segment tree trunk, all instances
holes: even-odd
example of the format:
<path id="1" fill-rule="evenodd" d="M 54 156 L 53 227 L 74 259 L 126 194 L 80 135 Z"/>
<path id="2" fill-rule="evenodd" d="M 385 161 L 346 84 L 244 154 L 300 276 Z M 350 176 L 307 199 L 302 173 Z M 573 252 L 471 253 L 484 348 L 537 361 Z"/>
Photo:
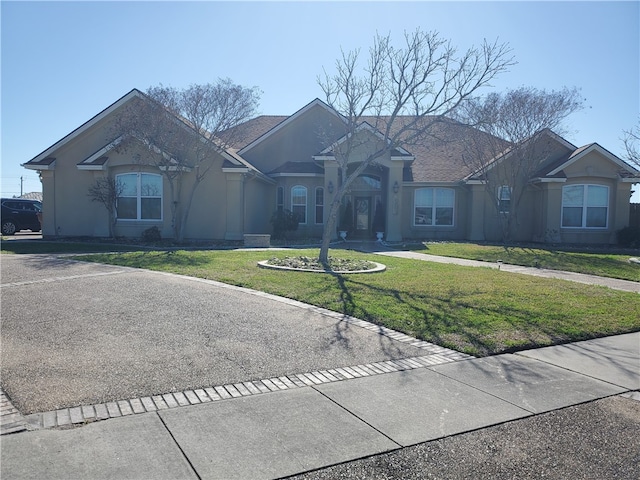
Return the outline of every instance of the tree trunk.
<path id="1" fill-rule="evenodd" d="M 330 243 L 334 232 L 342 196 L 337 194 L 331 204 L 328 217 L 327 222 L 323 231 L 322 243 L 319 255 L 319 259 L 320 263 L 326 266 L 328 263 L 328 255 Z"/>
<path id="2" fill-rule="evenodd" d="M 182 216 L 178 233 L 177 241 L 182 242 L 184 239 L 184 232 L 192 203 L 196 190 L 201 180 L 196 179 L 193 184 L 186 200 L 184 207 L 182 211 Z"/>

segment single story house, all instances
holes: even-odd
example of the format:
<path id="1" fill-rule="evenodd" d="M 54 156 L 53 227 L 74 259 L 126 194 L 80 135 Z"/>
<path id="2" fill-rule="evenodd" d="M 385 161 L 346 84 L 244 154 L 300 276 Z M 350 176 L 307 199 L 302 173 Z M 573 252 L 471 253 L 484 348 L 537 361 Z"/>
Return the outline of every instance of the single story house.
<path id="1" fill-rule="evenodd" d="M 270 217 L 277 209 L 287 209 L 296 213 L 300 220 L 297 237 L 321 237 L 329 206 L 341 181 L 338 166 L 329 146 L 338 144 L 347 131 L 342 116 L 317 98 L 290 116 L 259 116 L 236 127 L 233 146 L 212 153 L 213 166 L 195 193 L 185 230 L 185 238 L 196 240 L 241 240 L 244 234 L 271 233 Z M 511 202 L 509 186 L 500 186 L 498 205 L 486 187 L 486 172 L 473 171 L 462 159 L 464 136 L 470 128 L 452 121 L 440 124 L 436 133 L 420 143 L 394 151 L 366 169 L 352 185 L 342 204 L 349 205 L 354 227 L 348 238 L 373 238 L 372 223 L 376 208 L 383 207 L 385 240 L 423 239 L 493 241 L 503 238 L 498 215 Z M 99 177 L 110 176 L 126 186 L 117 201 L 117 216 L 114 228 L 117 236 L 139 237 L 147 228 L 157 226 L 163 237 L 171 237 L 169 184 L 159 168 L 135 162 L 133 152 L 116 149 L 111 126 L 119 111 L 134 99 L 145 95 L 133 90 L 22 166 L 39 172 L 43 188 L 43 233 L 44 237 L 85 236 L 105 237 L 109 235 L 109 218 L 106 208 L 88 197 L 89 188 Z M 513 240 L 531 242 L 608 244 L 616 242 L 616 231 L 628 225 L 631 185 L 640 181 L 640 172 L 595 142 L 578 148 L 552 132 L 540 132 L 553 147 L 527 181 Z M 511 159 L 507 154 L 486 161 L 508 166 Z"/>

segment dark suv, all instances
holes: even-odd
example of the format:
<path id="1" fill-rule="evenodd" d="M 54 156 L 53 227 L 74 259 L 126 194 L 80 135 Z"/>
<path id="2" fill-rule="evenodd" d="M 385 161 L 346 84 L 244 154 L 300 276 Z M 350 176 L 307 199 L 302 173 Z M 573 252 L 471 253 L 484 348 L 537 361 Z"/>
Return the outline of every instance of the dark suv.
<path id="1" fill-rule="evenodd" d="M 1 210 L 1 231 L 3 235 L 12 235 L 16 232 L 22 230 L 29 230 L 36 232 L 41 230 L 41 221 L 42 203 L 36 200 L 32 200 L 11 198 L 3 198 L 0 200 Z"/>

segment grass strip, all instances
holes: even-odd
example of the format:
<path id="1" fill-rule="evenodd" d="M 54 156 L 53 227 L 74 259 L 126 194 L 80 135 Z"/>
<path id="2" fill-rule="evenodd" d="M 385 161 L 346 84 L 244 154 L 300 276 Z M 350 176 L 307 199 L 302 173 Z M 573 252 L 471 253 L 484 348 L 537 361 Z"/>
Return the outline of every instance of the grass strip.
<path id="1" fill-rule="evenodd" d="M 557 270 L 561 270 L 640 282 L 640 264 L 632 262 L 629 259 L 640 257 L 640 251 L 623 254 L 619 253 L 593 252 L 578 252 L 562 250 L 513 246 L 485 245 L 469 243 L 441 242 L 426 242 L 418 246 L 412 247 L 411 250 L 420 253 L 482 261 L 493 262 L 502 261 L 503 263 L 517 265 Z"/>

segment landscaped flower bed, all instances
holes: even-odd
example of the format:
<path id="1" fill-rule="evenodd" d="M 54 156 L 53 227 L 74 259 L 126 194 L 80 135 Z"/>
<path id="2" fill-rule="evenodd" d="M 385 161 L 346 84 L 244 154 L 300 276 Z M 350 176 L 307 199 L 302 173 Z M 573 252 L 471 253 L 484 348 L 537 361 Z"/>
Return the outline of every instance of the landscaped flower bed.
<path id="1" fill-rule="evenodd" d="M 379 269 L 380 264 L 364 260 L 335 258 L 329 257 L 328 265 L 323 265 L 318 258 L 303 256 L 298 256 L 294 257 L 288 257 L 280 258 L 274 257 L 264 262 L 259 262 L 263 266 L 267 266 L 308 271 L 328 272 L 367 272 Z"/>

